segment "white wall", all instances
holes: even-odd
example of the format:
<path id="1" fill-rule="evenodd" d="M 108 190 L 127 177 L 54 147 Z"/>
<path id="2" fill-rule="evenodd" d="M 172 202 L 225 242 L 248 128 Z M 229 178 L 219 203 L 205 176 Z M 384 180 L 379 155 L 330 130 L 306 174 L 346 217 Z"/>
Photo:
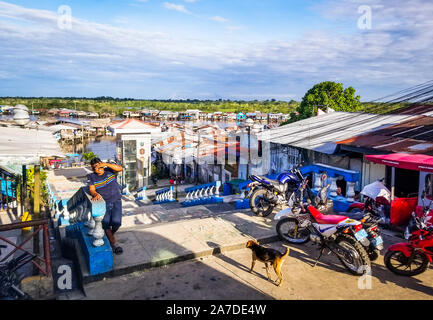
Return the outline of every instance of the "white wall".
<path id="1" fill-rule="evenodd" d="M 361 189 L 366 185 L 367 185 L 377 180 L 384 178 L 386 173 L 386 166 L 384 165 L 373 163 L 368 161 L 364 161 L 363 163 L 362 170 L 362 178 Z"/>

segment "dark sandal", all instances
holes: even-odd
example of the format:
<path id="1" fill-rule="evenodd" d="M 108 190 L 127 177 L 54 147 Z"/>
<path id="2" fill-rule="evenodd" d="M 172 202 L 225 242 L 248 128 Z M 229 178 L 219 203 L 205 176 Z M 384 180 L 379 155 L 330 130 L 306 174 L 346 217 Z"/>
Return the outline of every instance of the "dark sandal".
<path id="1" fill-rule="evenodd" d="M 123 249 L 119 246 L 115 246 L 113 249 L 113 252 L 118 255 L 122 254 L 123 253 Z"/>

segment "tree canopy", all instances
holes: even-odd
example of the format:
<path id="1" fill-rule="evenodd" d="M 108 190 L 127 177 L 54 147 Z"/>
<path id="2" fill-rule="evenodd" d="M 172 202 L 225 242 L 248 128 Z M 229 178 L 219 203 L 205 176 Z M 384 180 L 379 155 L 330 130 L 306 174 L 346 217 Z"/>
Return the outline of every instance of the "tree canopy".
<path id="1" fill-rule="evenodd" d="M 317 114 L 317 109 L 319 108 L 326 112 L 330 108 L 336 111 L 347 111 L 351 112 L 360 110 L 363 108 L 360 101 L 360 96 L 355 96 L 355 89 L 351 87 L 344 89 L 343 84 L 329 81 L 325 81 L 315 85 L 309 90 L 305 94 L 299 106 L 295 112 L 291 114 L 291 119 L 284 124 L 297 121 L 311 117 Z"/>

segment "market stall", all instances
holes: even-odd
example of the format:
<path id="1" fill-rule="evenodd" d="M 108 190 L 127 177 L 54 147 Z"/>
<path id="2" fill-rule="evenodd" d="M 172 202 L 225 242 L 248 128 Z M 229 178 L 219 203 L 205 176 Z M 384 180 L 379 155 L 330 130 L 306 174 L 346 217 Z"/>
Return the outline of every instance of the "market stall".
<path id="1" fill-rule="evenodd" d="M 366 160 L 391 167 L 391 181 L 390 222 L 394 225 L 404 225 L 409 221 L 411 213 L 415 210 L 417 214 L 422 214 L 422 209 L 424 205 L 428 205 L 433 199 L 433 156 L 418 154 L 410 154 L 394 153 L 396 154 L 380 155 L 370 155 L 366 156 Z M 395 197 L 395 169 L 397 168 L 415 171 L 419 171 L 419 180 L 418 195 L 414 197 L 399 198 Z M 425 192 L 425 198 L 422 199 L 423 192 Z M 429 214 L 433 216 L 433 211 Z"/>

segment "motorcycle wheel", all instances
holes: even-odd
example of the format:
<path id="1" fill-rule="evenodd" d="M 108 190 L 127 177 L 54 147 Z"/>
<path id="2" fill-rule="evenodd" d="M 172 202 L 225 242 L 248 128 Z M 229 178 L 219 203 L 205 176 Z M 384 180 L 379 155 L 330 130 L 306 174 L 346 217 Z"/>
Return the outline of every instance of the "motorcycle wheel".
<path id="1" fill-rule="evenodd" d="M 367 252 L 361 244 L 353 237 L 349 235 L 345 234 L 340 234 L 336 240 L 337 245 L 343 248 L 349 252 L 344 252 L 344 257 L 337 256 L 343 264 L 352 274 L 357 275 L 362 275 L 366 273 L 367 269 L 371 268 L 371 262 Z"/>
<path id="2" fill-rule="evenodd" d="M 265 196 L 268 191 L 265 189 L 259 189 L 255 191 L 254 191 L 250 198 L 249 204 L 250 204 L 251 211 L 255 214 L 259 216 L 265 217 L 271 214 L 272 213 L 275 206 L 267 201 L 265 198 Z"/>
<path id="3" fill-rule="evenodd" d="M 298 219 L 292 218 L 283 218 L 276 224 L 276 230 L 278 235 L 281 240 L 286 241 L 290 243 L 297 244 L 302 244 L 308 242 L 310 238 L 310 231 L 306 228 L 300 228 Z"/>
<path id="4" fill-rule="evenodd" d="M 368 254 L 370 261 L 374 261 L 377 260 L 380 255 L 380 251 L 378 250 L 374 250 L 370 252 L 368 252 Z"/>
<path id="5" fill-rule="evenodd" d="M 408 258 L 400 251 L 387 251 L 385 255 L 384 260 L 386 267 L 391 271 L 396 274 L 406 276 L 412 276 L 417 275 L 422 273 L 428 268 L 429 262 L 425 255 L 420 253 L 416 253 L 410 265 L 408 265 Z"/>

